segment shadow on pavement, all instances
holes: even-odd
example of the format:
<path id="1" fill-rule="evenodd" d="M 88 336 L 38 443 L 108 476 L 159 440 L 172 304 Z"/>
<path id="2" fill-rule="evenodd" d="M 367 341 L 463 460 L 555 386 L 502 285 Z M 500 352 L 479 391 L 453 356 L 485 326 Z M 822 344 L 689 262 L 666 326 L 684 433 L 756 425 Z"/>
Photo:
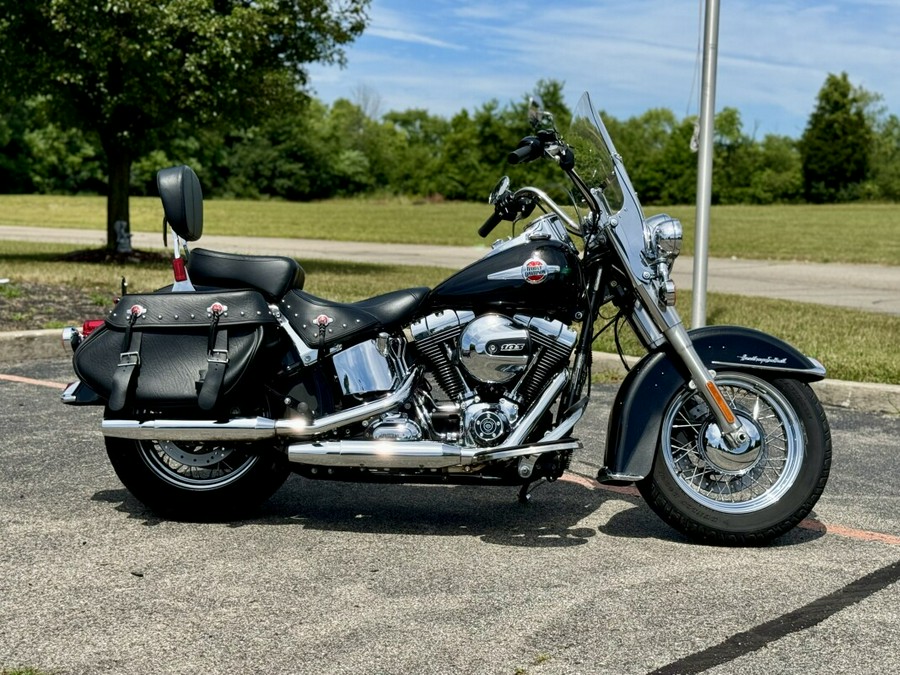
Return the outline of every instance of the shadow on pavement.
<path id="1" fill-rule="evenodd" d="M 489 544 L 519 547 L 544 548 L 582 546 L 599 534 L 615 538 L 653 539 L 690 545 L 688 540 L 661 521 L 638 496 L 614 494 L 564 480 L 538 487 L 528 505 L 519 504 L 515 487 L 484 487 L 356 484 L 308 480 L 293 476 L 279 492 L 261 507 L 256 517 L 227 523 L 232 528 L 263 525 L 296 526 L 308 529 L 366 534 L 390 534 L 476 537 Z M 116 510 L 151 527 L 164 522 L 124 489 L 99 491 L 91 499 L 114 505 Z M 777 547 L 806 543 L 825 535 L 824 531 L 797 528 L 772 544 Z M 617 511 L 609 516 L 596 513 L 603 505 L 616 501 Z"/>

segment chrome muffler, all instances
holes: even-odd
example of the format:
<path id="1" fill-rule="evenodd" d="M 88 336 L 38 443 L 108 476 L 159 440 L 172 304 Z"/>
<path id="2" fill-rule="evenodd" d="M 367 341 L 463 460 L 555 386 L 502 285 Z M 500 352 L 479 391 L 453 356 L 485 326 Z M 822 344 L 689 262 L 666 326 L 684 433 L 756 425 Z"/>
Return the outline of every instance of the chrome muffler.
<path id="1" fill-rule="evenodd" d="M 102 421 L 101 428 L 103 436 L 139 440 L 184 441 L 223 441 L 244 442 L 257 441 L 275 438 L 277 434 L 276 421 L 268 418 L 258 417 L 254 418 L 237 418 L 222 422 L 213 420 L 182 420 L 156 419 L 144 421 L 111 419 Z"/>
<path id="2" fill-rule="evenodd" d="M 376 469 L 437 469 L 484 464 L 488 462 L 551 452 L 572 451 L 582 448 L 582 444 L 574 438 L 512 447 L 503 445 L 493 448 L 469 448 L 432 441 L 331 441 L 294 444 L 288 447 L 288 457 L 291 462 L 316 466 Z"/>
<path id="3" fill-rule="evenodd" d="M 245 442 L 268 440 L 278 437 L 301 438 L 312 438 L 345 425 L 356 423 L 387 412 L 404 402 L 409 396 L 418 371 L 410 372 L 397 389 L 386 397 L 311 421 L 300 419 L 236 418 L 225 421 L 207 420 L 155 419 L 143 421 L 110 419 L 101 421 L 101 430 L 104 436 L 140 440 L 197 441 L 222 441 Z"/>

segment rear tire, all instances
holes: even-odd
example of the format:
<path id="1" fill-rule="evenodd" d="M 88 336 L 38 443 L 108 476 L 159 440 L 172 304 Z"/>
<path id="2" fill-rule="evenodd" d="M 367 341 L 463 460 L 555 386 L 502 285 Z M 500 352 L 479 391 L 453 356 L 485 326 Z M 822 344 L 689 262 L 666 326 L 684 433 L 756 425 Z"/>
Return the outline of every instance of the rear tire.
<path id="1" fill-rule="evenodd" d="M 766 380 L 745 373 L 721 372 L 715 381 L 752 440 L 735 451 L 725 447 L 708 406 L 694 390 L 684 387 L 667 403 L 652 474 L 638 483 L 638 490 L 654 511 L 669 524 L 695 541 L 726 545 L 761 545 L 785 533 L 804 520 L 822 494 L 829 475 L 832 451 L 829 424 L 820 403 L 808 385 L 791 379 Z"/>
<path id="2" fill-rule="evenodd" d="M 118 477 L 129 491 L 139 500 L 159 515 L 177 520 L 200 521 L 219 521 L 236 519 L 250 514 L 283 484 L 290 472 L 286 457 L 272 448 L 260 444 L 180 441 L 145 441 L 106 437 L 107 454 Z"/>

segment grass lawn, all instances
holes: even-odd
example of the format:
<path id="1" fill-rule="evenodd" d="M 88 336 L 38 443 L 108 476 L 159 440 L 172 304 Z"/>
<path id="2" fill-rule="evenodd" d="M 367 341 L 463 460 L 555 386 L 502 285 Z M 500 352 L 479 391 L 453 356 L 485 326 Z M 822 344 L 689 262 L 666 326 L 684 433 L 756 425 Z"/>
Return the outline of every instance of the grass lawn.
<path id="1" fill-rule="evenodd" d="M 707 296 L 708 323 L 712 325 L 738 324 L 760 329 L 786 340 L 825 364 L 830 378 L 900 384 L 900 317 L 785 301 L 716 294 Z M 118 290 L 121 277 L 126 275 L 132 292 L 150 291 L 171 281 L 169 265 L 124 265 L 60 262 L 60 256 L 72 250 L 73 246 L 5 242 L 0 252 L 0 276 L 14 280 L 7 292 L 14 292 L 16 283 L 36 283 L 83 288 L 96 299 L 97 316 L 101 316 Z M 353 301 L 399 288 L 424 285 L 434 286 L 447 276 L 447 271 L 428 267 L 385 266 L 317 261 L 302 261 L 307 274 L 306 291 L 335 300 Z M 690 292 L 678 292 L 678 306 L 686 325 L 690 324 Z M 642 350 L 627 328 L 623 332 L 625 353 L 640 355 Z M 612 334 L 610 330 L 596 341 L 597 350 L 615 352 Z M 15 328 L 9 317 L 0 316 L 0 322 L 8 331 Z"/>
<path id="2" fill-rule="evenodd" d="M 210 200 L 205 203 L 205 232 L 209 234 L 311 238 L 356 241 L 392 242 L 466 246 L 484 244 L 475 232 L 492 210 L 487 204 L 458 202 L 426 203 L 397 198 L 379 200 L 358 198 L 306 203 L 275 201 Z M 845 204 L 833 205 L 714 206 L 711 213 L 710 256 L 727 257 L 900 265 L 900 204 Z M 106 204 L 104 197 L 80 196 L 0 195 L 0 225 L 24 225 L 105 230 Z M 133 231 L 160 232 L 162 209 L 158 199 L 149 197 L 130 200 Z M 685 227 L 684 253 L 693 254 L 694 206 L 646 207 L 646 213 L 666 212 L 680 219 Z M 509 230 L 498 228 L 495 236 L 506 236 Z"/>

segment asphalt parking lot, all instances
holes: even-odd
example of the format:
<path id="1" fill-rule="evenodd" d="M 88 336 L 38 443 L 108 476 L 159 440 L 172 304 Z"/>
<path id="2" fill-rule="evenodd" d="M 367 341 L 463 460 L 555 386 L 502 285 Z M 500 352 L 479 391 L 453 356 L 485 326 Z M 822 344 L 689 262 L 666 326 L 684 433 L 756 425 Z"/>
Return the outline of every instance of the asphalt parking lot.
<path id="1" fill-rule="evenodd" d="M 738 550 L 692 545 L 664 524 L 633 493 L 600 488 L 591 481 L 604 439 L 606 406 L 614 390 L 602 387 L 576 431 L 586 447 L 564 480 L 537 489 L 529 507 L 518 505 L 514 488 L 383 486 L 314 482 L 292 477 L 255 519 L 222 525 L 157 520 L 121 487 L 106 459 L 99 429 L 100 410 L 64 408 L 53 383 L 71 379 L 69 361 L 63 358 L 1 369 L 0 396 L 0 669 L 29 666 L 54 673 L 664 673 L 900 673 L 900 502 L 896 462 L 900 417 L 828 407 L 835 447 L 831 481 L 811 520 L 766 548 Z"/>

